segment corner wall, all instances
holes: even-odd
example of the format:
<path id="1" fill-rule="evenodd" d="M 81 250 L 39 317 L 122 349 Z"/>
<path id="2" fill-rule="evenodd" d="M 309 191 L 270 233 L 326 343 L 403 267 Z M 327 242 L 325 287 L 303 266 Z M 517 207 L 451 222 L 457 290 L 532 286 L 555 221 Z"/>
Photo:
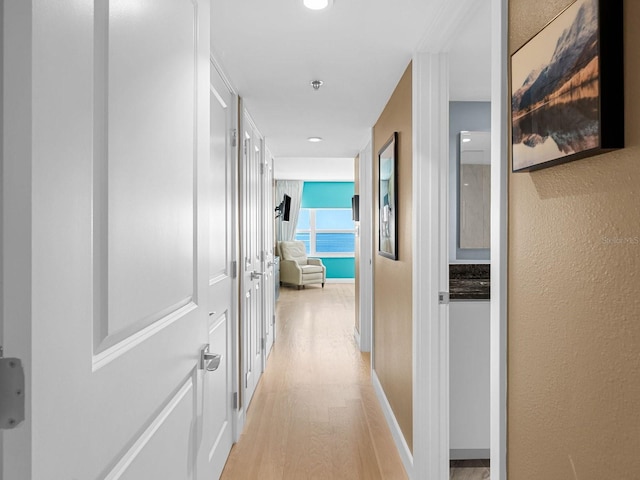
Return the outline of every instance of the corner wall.
<path id="1" fill-rule="evenodd" d="M 360 256 L 361 242 L 359 232 L 360 224 L 356 221 L 355 252 L 354 264 L 355 270 L 354 274 L 355 278 L 355 331 L 360 335 L 360 262 L 361 254 Z M 360 164 L 360 157 L 359 155 L 354 158 L 354 195 L 360 195 L 360 176 L 359 172 Z"/>
<path id="2" fill-rule="evenodd" d="M 510 174 L 509 198 L 508 433 L 508 475 L 512 480 L 637 479 L 640 471 L 640 293 L 640 93 L 640 28 L 640 2 L 627 0 L 624 5 L 626 149 L 530 173 Z M 567 0 L 510 0 L 510 53 L 515 51 L 571 2 Z"/>
<path id="3" fill-rule="evenodd" d="M 374 253 L 374 368 L 409 448 L 413 448 L 412 330 L 412 138 L 412 68 L 409 64 L 373 130 L 373 166 L 374 250 L 378 250 L 378 152 L 394 132 L 398 132 L 398 205 L 397 209 L 398 247 L 399 259 L 394 261 Z"/>

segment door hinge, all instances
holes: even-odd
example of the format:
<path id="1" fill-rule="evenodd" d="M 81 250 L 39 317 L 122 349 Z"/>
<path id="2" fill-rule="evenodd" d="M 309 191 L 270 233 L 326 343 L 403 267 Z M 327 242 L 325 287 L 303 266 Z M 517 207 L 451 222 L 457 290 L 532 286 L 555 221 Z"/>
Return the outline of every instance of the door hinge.
<path id="1" fill-rule="evenodd" d="M 243 141 L 243 146 L 244 154 L 246 157 L 247 153 L 247 147 L 248 141 L 246 138 L 244 142 Z"/>
<path id="2" fill-rule="evenodd" d="M 232 399 L 233 405 L 233 409 L 236 410 L 238 409 L 238 392 L 234 392 L 233 395 Z"/>
<path id="3" fill-rule="evenodd" d="M 237 129 L 232 129 L 231 132 L 231 143 L 232 147 L 236 147 L 237 145 Z"/>
<path id="4" fill-rule="evenodd" d="M 261 351 L 264 351 L 265 349 L 266 342 L 264 336 L 261 340 Z"/>
<path id="5" fill-rule="evenodd" d="M 24 371 L 21 360 L 16 358 L 4 358 L 2 348 L 0 345 L 0 429 L 13 429 L 25 420 L 25 386 Z"/>
<path id="6" fill-rule="evenodd" d="M 263 163 L 261 163 L 260 166 L 260 172 L 263 176 L 265 172 L 265 170 L 264 166 L 265 167 Z"/>
<path id="7" fill-rule="evenodd" d="M 450 302 L 449 292 L 439 292 L 439 304 L 449 304 Z"/>
<path id="8" fill-rule="evenodd" d="M 235 260 L 231 262 L 231 278 L 237 278 L 237 260 L 236 262 Z"/>

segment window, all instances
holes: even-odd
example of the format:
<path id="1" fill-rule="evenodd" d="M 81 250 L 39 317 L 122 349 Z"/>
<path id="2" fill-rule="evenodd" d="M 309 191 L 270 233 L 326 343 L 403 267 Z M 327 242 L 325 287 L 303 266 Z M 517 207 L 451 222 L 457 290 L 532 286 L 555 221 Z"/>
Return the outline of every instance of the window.
<path id="1" fill-rule="evenodd" d="M 355 227 L 352 217 L 352 209 L 301 208 L 296 231 L 296 239 L 305 242 L 307 254 L 311 256 L 334 257 L 353 257 L 355 250 Z"/>

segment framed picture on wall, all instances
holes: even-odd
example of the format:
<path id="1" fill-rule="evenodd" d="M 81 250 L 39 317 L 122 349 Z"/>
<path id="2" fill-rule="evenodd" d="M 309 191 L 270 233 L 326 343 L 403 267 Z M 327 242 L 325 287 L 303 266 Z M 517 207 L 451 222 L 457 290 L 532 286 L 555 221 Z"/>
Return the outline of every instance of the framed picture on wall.
<path id="1" fill-rule="evenodd" d="M 623 42 L 622 37 L 622 2 L 607 0 L 576 0 L 511 56 L 511 83 L 512 149 L 513 171 L 530 171 L 598 154 L 624 146 Z"/>
<path id="2" fill-rule="evenodd" d="M 378 251 L 379 255 L 395 260 L 399 259 L 398 256 L 397 243 L 398 245 L 397 218 L 397 139 L 398 135 L 395 131 L 391 137 L 380 150 L 378 154 L 379 192 L 378 213 L 379 211 L 379 246 Z"/>

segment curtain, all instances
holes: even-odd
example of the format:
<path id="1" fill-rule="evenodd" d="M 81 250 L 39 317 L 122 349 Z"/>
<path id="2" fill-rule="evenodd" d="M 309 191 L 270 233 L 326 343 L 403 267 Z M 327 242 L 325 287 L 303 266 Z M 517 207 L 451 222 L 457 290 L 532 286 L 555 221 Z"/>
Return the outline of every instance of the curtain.
<path id="1" fill-rule="evenodd" d="M 304 182 L 295 180 L 276 180 L 276 194 L 275 198 L 276 206 L 280 203 L 286 194 L 291 197 L 290 218 L 288 222 L 282 221 L 282 218 L 277 218 L 276 241 L 288 241 L 295 240 L 295 232 L 298 220 L 302 198 L 302 194 Z"/>

